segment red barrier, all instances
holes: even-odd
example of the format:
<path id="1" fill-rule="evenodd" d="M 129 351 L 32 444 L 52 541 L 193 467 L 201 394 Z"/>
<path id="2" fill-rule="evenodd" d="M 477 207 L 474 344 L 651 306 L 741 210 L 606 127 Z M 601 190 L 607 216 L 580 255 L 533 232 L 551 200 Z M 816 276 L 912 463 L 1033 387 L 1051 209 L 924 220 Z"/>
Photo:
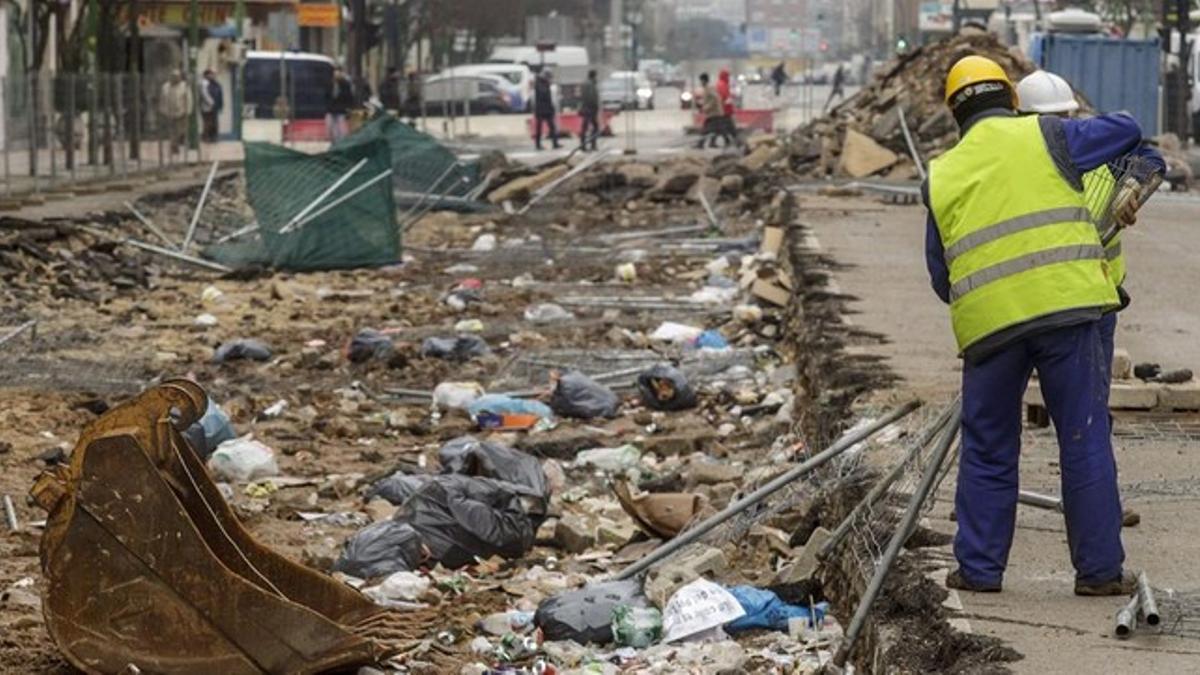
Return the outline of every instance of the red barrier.
<path id="1" fill-rule="evenodd" d="M 284 140 L 288 142 L 306 142 L 325 141 L 329 140 L 328 130 L 324 119 L 303 119 L 289 121 L 284 124 L 283 133 Z"/>

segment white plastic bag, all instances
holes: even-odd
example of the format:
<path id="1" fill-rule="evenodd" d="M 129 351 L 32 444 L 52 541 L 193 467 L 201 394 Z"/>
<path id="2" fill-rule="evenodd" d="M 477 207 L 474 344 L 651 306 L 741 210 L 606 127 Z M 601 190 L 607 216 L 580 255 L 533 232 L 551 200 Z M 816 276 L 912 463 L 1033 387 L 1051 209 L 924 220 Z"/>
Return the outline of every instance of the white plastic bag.
<path id="1" fill-rule="evenodd" d="M 433 392 L 433 407 L 440 410 L 457 409 L 465 409 L 473 402 L 484 394 L 484 388 L 477 382 L 442 382 L 436 386 Z"/>
<path id="2" fill-rule="evenodd" d="M 704 332 L 702 328 L 687 325 L 668 321 L 660 324 L 650 336 L 651 340 L 678 343 L 688 343 L 693 341 Z"/>
<path id="3" fill-rule="evenodd" d="M 216 481 L 248 482 L 267 477 L 277 476 L 280 472 L 272 449 L 248 435 L 221 443 L 209 458 L 208 467 Z"/>
<path id="4" fill-rule="evenodd" d="M 420 598 L 428 591 L 431 585 L 430 579 L 414 572 L 404 571 L 398 571 L 387 577 L 378 585 L 364 589 L 363 593 L 374 602 L 382 606 L 400 606 L 406 603 L 416 602 Z"/>

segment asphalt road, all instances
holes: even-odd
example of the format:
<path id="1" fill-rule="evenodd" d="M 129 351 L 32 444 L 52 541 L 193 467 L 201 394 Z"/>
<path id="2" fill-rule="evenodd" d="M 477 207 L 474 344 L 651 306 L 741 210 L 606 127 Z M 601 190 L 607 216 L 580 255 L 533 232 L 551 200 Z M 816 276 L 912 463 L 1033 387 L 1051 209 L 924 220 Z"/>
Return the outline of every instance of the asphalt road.
<path id="1" fill-rule="evenodd" d="M 1072 595 L 1073 575 L 1060 514 L 1022 507 L 1003 594 L 961 594 L 962 616 L 974 632 L 1000 637 L 1026 657 L 1012 666 L 1017 673 L 1179 673 L 1200 671 L 1200 600 L 1196 600 L 1190 622 L 1168 619 L 1163 634 L 1139 633 L 1124 642 L 1110 637 L 1113 617 L 1123 598 L 1084 599 Z M 923 257 L 924 211 L 920 206 L 886 206 L 871 199 L 833 199 L 804 195 L 799 211 L 821 249 L 847 267 L 834 272 L 837 289 L 858 298 L 850 322 L 886 336 L 887 344 L 866 349 L 883 355 L 904 381 L 899 387 L 933 402 L 946 402 L 959 387 L 960 370 L 945 308 L 929 288 Z M 1124 531 L 1128 569 L 1145 569 L 1154 585 L 1186 597 L 1200 598 L 1200 453 L 1200 415 L 1182 414 L 1160 418 L 1122 414 L 1116 419 L 1115 446 L 1125 504 L 1141 512 L 1142 524 Z M 1149 202 L 1137 226 L 1124 238 L 1130 264 L 1129 288 L 1135 302 L 1121 317 L 1116 344 L 1129 350 L 1135 362 L 1150 361 L 1200 371 L 1200 298 L 1197 265 L 1200 254 L 1200 198 L 1163 195 Z M 1026 431 L 1022 461 L 1022 487 L 1054 495 L 1060 492 L 1056 445 L 1050 430 Z M 932 527 L 950 533 L 955 530 L 944 498 L 931 514 Z M 949 480 L 940 493 L 945 499 L 954 493 Z M 939 551 L 950 566 L 953 561 L 948 548 Z"/>

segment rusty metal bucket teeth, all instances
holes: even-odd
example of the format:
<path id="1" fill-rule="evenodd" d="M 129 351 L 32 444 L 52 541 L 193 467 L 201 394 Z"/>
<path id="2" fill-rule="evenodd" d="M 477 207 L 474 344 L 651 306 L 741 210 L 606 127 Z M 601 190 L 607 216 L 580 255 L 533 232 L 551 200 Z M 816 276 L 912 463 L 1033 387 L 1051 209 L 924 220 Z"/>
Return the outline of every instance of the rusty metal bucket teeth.
<path id="1" fill-rule="evenodd" d="M 207 407 L 206 393 L 193 382 L 172 379 L 105 413 L 84 430 L 68 464 L 41 473 L 30 494 L 49 514 L 39 553 L 47 582 L 43 606 L 49 632 L 72 665 L 88 673 L 119 673 L 132 663 L 146 673 L 315 673 L 373 664 L 393 653 L 396 647 L 379 636 L 403 635 L 404 617 L 375 605 L 360 594 L 330 577 L 285 559 L 253 540 L 224 501 L 201 461 L 178 431 L 197 421 Z M 369 627 L 395 626 L 394 630 L 376 631 Z"/>

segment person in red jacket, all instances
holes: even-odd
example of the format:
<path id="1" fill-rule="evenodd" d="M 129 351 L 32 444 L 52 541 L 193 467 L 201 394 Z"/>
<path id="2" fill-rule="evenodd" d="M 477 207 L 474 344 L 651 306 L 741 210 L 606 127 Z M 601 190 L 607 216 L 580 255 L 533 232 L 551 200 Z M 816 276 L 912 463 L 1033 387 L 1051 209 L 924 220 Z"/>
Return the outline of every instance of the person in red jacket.
<path id="1" fill-rule="evenodd" d="M 717 95 L 722 105 L 723 115 L 714 125 L 724 139 L 726 148 L 731 144 L 740 145 L 740 141 L 733 116 L 735 108 L 731 84 L 731 75 L 727 69 L 722 69 L 719 74 L 718 82 L 716 88 Z"/>

